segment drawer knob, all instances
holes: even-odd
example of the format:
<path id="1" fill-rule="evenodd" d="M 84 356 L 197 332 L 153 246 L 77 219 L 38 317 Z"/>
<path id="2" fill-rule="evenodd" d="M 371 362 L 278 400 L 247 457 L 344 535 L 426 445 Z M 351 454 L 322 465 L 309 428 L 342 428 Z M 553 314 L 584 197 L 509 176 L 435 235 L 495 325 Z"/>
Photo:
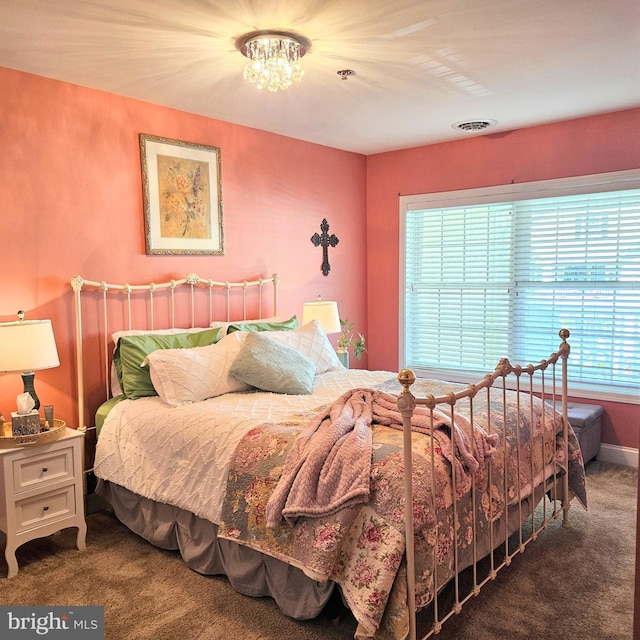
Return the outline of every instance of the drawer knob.
<path id="1" fill-rule="evenodd" d="M 43 467 L 42 469 L 42 473 L 46 473 L 48 470 L 48 468 L 47 467 Z"/>
<path id="2" fill-rule="evenodd" d="M 43 507 L 43 511 L 46 511 L 44 512 L 48 511 L 49 507 L 48 505 Z"/>

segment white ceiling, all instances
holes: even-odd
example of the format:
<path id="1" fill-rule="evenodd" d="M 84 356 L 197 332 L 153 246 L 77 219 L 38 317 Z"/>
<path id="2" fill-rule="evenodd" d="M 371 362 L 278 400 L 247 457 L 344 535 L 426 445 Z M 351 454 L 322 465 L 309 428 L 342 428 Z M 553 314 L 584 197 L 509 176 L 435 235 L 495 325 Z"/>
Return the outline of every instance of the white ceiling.
<path id="1" fill-rule="evenodd" d="M 367 154 L 473 136 L 452 128 L 455 122 L 492 118 L 498 122 L 487 134 L 640 106 L 640 0 L 33 0 L 0 0 L 0 65 L 329 146 Z M 261 91 L 241 77 L 245 59 L 235 47 L 235 39 L 249 31 L 268 28 L 293 30 L 311 40 L 311 50 L 303 59 L 305 78 L 286 92 Z M 351 68 L 356 74 L 344 81 L 336 73 Z"/>

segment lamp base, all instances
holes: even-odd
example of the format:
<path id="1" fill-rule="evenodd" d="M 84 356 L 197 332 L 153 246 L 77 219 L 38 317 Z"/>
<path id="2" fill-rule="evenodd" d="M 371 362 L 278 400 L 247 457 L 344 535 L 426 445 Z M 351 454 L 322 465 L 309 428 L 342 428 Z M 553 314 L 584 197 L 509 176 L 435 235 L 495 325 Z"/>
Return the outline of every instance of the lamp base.
<path id="1" fill-rule="evenodd" d="M 24 392 L 29 393 L 35 401 L 34 409 L 39 410 L 40 406 L 40 402 L 35 390 L 34 384 L 35 372 L 23 372 L 21 375 L 23 380 L 24 388 Z"/>

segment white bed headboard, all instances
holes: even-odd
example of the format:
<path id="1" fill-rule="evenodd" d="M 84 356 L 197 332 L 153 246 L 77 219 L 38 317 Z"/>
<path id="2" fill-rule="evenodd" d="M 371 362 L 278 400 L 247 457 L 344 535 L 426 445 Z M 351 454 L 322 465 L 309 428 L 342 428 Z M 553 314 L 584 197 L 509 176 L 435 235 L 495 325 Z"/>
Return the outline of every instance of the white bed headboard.
<path id="1" fill-rule="evenodd" d="M 89 394 L 96 396 L 96 385 L 91 381 L 88 388 L 85 373 L 85 364 L 89 359 L 99 367 L 104 385 L 104 397 L 93 400 L 96 407 L 110 396 L 110 371 L 112 350 L 111 336 L 115 331 L 136 329 L 189 328 L 209 325 L 215 320 L 225 321 L 255 319 L 278 315 L 279 309 L 278 291 L 279 287 L 279 274 L 268 277 L 234 282 L 203 279 L 193 272 L 184 277 L 160 283 L 130 284 L 113 284 L 102 281 L 87 280 L 78 275 L 70 279 L 74 291 L 76 364 L 78 404 L 78 425 L 82 428 L 86 423 L 85 413 Z M 87 349 L 88 338 L 92 342 Z"/>

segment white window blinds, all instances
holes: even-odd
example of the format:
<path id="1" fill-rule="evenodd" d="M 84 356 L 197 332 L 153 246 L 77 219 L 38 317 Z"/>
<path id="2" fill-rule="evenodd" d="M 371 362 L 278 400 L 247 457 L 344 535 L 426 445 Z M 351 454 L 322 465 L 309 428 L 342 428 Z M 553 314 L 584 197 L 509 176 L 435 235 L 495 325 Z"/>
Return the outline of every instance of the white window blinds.
<path id="1" fill-rule="evenodd" d="M 485 196 L 480 203 L 428 208 L 409 202 L 404 213 L 402 258 L 404 307 L 401 311 L 404 340 L 404 365 L 422 372 L 489 371 L 505 354 L 515 363 L 537 362 L 543 354 L 555 351 L 560 341 L 556 332 L 566 326 L 571 332 L 570 378 L 581 383 L 622 387 L 638 386 L 640 367 L 640 189 L 627 189 L 520 199 L 501 196 L 497 202 L 488 203 Z"/>

